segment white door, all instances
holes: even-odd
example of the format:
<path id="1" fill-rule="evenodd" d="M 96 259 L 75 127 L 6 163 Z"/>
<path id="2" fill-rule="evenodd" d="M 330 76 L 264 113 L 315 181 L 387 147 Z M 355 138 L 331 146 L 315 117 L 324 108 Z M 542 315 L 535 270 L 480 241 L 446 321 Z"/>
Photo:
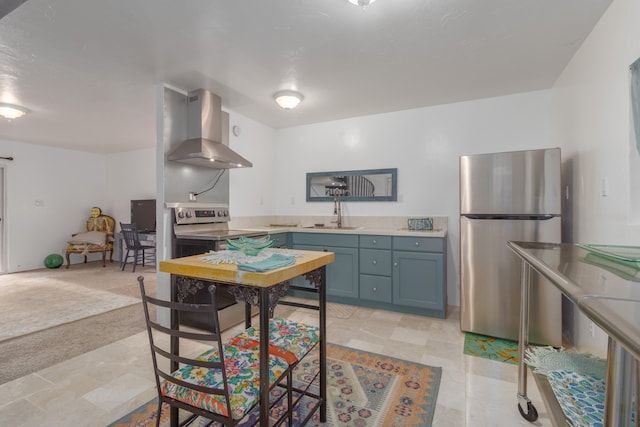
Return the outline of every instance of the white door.
<path id="1" fill-rule="evenodd" d="M 6 273 L 6 269 L 5 230 L 6 225 L 5 216 L 5 169 L 0 166 L 0 274 Z"/>

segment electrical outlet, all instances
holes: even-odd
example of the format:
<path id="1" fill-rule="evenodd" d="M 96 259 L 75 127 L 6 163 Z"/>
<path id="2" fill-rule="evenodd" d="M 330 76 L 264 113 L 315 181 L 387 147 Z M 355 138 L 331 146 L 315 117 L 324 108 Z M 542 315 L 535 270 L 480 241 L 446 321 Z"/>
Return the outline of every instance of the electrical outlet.
<path id="1" fill-rule="evenodd" d="M 605 177 L 601 179 L 601 196 L 604 197 L 608 196 L 608 181 L 606 177 Z"/>
<path id="2" fill-rule="evenodd" d="M 594 337 L 595 335 L 595 326 L 594 322 L 590 321 L 589 322 L 589 333 L 591 337 Z"/>

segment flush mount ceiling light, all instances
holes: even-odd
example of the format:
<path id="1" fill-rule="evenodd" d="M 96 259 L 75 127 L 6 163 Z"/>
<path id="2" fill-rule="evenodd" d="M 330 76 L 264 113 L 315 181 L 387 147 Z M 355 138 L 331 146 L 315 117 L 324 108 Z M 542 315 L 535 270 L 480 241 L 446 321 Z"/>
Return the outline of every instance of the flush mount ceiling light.
<path id="1" fill-rule="evenodd" d="M 286 110 L 294 109 L 303 99 L 303 95 L 298 92 L 290 90 L 283 90 L 275 93 L 274 95 L 274 99 L 279 106 Z"/>
<path id="2" fill-rule="evenodd" d="M 25 115 L 28 111 L 26 108 L 11 104 L 5 103 L 0 103 L 0 117 L 3 117 L 7 119 L 13 119 L 21 117 Z"/>
<path id="3" fill-rule="evenodd" d="M 369 5 L 375 1 L 376 0 L 347 0 L 351 3 L 355 5 L 364 7 Z"/>

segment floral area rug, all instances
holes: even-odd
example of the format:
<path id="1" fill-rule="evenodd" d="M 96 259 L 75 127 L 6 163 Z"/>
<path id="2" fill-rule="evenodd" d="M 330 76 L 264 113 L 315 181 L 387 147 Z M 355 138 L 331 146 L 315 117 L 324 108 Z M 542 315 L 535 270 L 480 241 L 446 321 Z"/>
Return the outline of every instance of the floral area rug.
<path id="1" fill-rule="evenodd" d="M 470 333 L 465 333 L 464 354 L 475 356 L 498 361 L 513 364 L 518 364 L 518 342 L 514 341 Z"/>
<path id="2" fill-rule="evenodd" d="M 318 410 L 307 425 L 340 427 L 353 426 L 402 426 L 429 427 L 432 423 L 442 371 L 440 367 L 433 367 L 328 343 L 328 367 L 327 389 L 328 399 L 326 423 L 320 423 Z M 109 426 L 110 427 L 122 427 L 154 425 L 157 414 L 157 400 L 152 400 Z M 317 352 L 307 356 L 298 366 L 294 374 L 295 385 L 306 382 L 318 369 L 318 357 Z M 315 402 L 305 397 L 294 410 L 294 425 L 304 419 Z M 254 424 L 258 417 L 257 408 L 248 415 L 240 426 L 249 426 Z M 161 426 L 169 426 L 168 405 L 162 408 Z M 277 405 L 270 411 L 276 416 L 286 409 L 279 405 L 286 405 L 286 398 L 283 403 Z M 278 399 L 280 391 L 276 388 L 272 393 L 272 399 Z M 317 384 L 312 384 L 310 389 L 311 393 L 318 393 Z M 199 420 L 199 426 L 207 425 L 208 421 Z"/>

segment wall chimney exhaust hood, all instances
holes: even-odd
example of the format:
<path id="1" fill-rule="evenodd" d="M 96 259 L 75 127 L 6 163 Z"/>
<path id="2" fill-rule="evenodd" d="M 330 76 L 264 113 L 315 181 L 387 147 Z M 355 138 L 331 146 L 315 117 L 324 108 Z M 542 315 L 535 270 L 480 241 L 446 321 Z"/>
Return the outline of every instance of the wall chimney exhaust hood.
<path id="1" fill-rule="evenodd" d="M 222 143 L 222 114 L 220 97 L 204 89 L 199 89 L 188 92 L 187 107 L 187 140 L 181 143 L 173 152 L 168 155 L 168 160 L 181 162 L 203 167 L 222 169 L 246 167 L 252 167 L 252 163 Z"/>

